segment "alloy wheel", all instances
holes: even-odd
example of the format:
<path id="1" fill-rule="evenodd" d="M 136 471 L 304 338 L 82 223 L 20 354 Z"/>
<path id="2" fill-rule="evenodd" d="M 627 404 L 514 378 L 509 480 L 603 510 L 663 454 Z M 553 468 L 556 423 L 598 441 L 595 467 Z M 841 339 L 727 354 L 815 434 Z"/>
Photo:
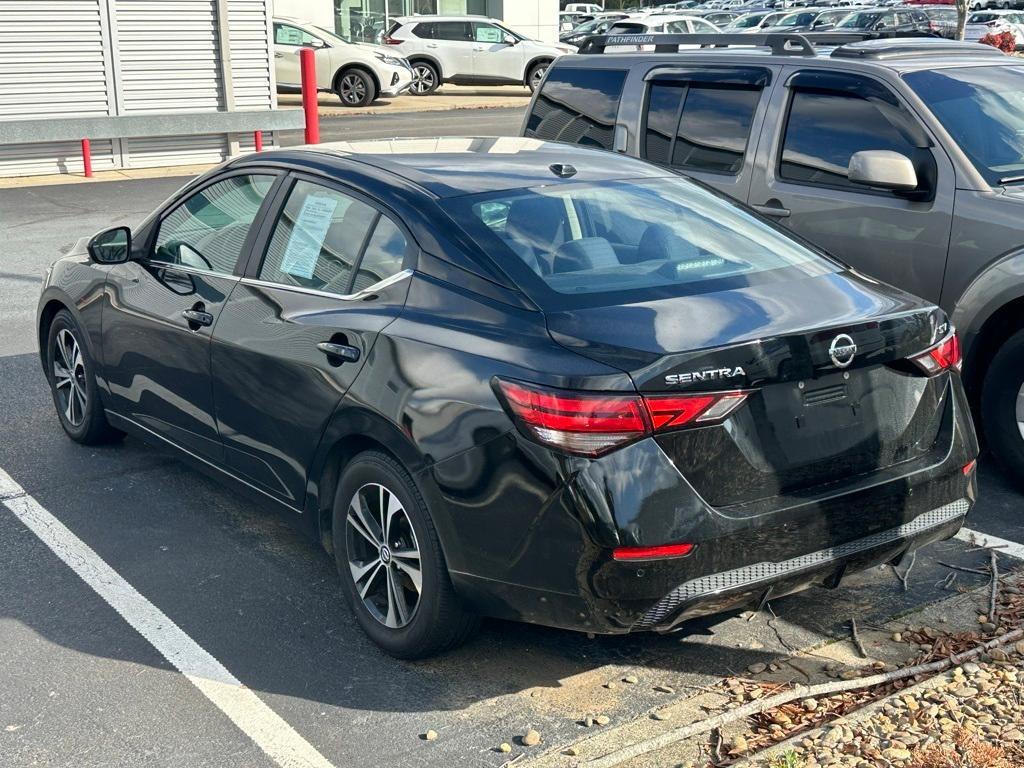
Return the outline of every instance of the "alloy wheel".
<path id="1" fill-rule="evenodd" d="M 538 67 L 533 71 L 530 84 L 532 90 L 536 90 L 539 86 L 546 72 L 547 67 Z"/>
<path id="2" fill-rule="evenodd" d="M 1021 435 L 1022 440 L 1024 440 L 1024 384 L 1023 384 L 1018 392 L 1016 400 L 1015 415 L 1018 429 Z"/>
<path id="3" fill-rule="evenodd" d="M 54 389 L 57 395 L 61 411 L 69 424 L 74 427 L 80 426 L 84 421 L 86 404 L 86 377 L 84 360 L 80 346 L 73 333 L 67 329 L 61 329 L 56 336 L 54 344 L 53 363 Z"/>
<path id="4" fill-rule="evenodd" d="M 356 73 L 351 73 L 344 76 L 341 81 L 340 86 L 341 97 L 344 102 L 348 104 L 358 105 L 365 99 L 367 92 L 367 87 L 364 79 Z"/>
<path id="5" fill-rule="evenodd" d="M 346 538 L 349 567 L 358 596 L 367 610 L 379 622 L 390 629 L 399 629 L 411 623 L 419 604 L 422 588 L 422 575 L 420 550 L 409 516 L 397 495 L 384 486 L 376 483 L 369 483 L 359 488 L 350 500 L 346 520 Z"/>
<path id="6" fill-rule="evenodd" d="M 433 88 L 435 84 L 435 79 L 433 70 L 429 67 L 422 64 L 418 64 L 413 66 L 413 76 L 411 90 L 418 94 L 424 94 L 430 92 Z"/>

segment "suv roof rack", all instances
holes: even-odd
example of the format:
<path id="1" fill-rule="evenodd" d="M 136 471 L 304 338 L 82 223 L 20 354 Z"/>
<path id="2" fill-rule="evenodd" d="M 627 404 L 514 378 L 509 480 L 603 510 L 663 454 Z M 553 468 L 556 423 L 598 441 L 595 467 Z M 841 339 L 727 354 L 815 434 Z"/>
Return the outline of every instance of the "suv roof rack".
<path id="1" fill-rule="evenodd" d="M 773 55 L 800 56 L 817 56 L 814 45 L 839 46 L 876 37 L 878 33 L 774 33 L 662 34 L 625 34 L 597 35 L 587 38 L 579 48 L 580 54 L 603 54 L 609 46 L 655 45 L 654 51 L 661 53 L 677 53 L 679 45 L 698 45 L 704 48 L 738 46 L 747 47 L 768 47 Z"/>
<path id="2" fill-rule="evenodd" d="M 917 58 L 923 56 L 954 56 L 958 55 L 971 56 L 987 55 L 1006 56 L 994 46 L 980 45 L 971 42 L 953 41 L 937 38 L 891 38 L 883 40 L 866 40 L 842 46 L 832 51 L 831 57 L 882 60 L 909 58 Z"/>

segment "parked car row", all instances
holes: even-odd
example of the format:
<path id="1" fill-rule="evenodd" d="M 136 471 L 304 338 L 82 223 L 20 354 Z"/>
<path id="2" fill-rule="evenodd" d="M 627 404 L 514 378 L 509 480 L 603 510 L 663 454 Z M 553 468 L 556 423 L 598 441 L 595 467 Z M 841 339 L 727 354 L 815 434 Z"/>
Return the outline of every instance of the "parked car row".
<path id="1" fill-rule="evenodd" d="M 550 140 L 568 140 L 633 155 L 701 180 L 875 278 L 896 285 L 944 306 L 962 335 L 965 353 L 965 380 L 988 443 L 1013 478 L 1024 478 L 1024 278 L 1024 68 L 992 47 L 934 39 L 902 40 L 874 39 L 792 56 L 777 48 L 774 55 L 754 56 L 755 51 L 718 48 L 663 54 L 564 57 L 557 62 L 534 99 L 523 130 L 526 136 Z"/>
<path id="2" fill-rule="evenodd" d="M 622 12 L 605 12 L 583 17 L 589 20 L 561 34 L 561 41 L 577 46 L 595 34 L 679 32 L 686 22 L 694 27 L 693 19 L 700 18 L 726 33 L 797 32 L 868 32 L 901 37 L 925 37 L 938 36 L 954 39 L 957 31 L 957 11 L 953 5 L 904 4 L 903 0 L 884 0 L 868 5 L 852 0 L 818 0 L 814 2 L 786 3 L 769 0 L 709 0 L 701 4 L 694 0 L 679 2 L 629 14 Z M 970 14 L 965 39 L 976 42 L 987 35 L 1009 32 L 1024 46 L 1024 27 L 1020 26 L 1021 12 L 1001 9 L 1011 8 L 1011 0 L 974 0 L 971 9 L 996 9 L 982 13 L 975 11 Z"/>
<path id="3" fill-rule="evenodd" d="M 298 53 L 303 48 L 314 48 L 318 90 L 337 94 L 343 106 L 363 107 L 380 97 L 393 97 L 406 92 L 421 96 L 431 94 L 443 83 L 486 85 L 520 84 L 534 89 L 541 80 L 548 65 L 559 56 L 576 50 L 570 45 L 541 43 L 517 33 L 498 21 L 476 16 L 415 16 L 395 19 L 382 38 L 382 45 L 357 43 L 301 19 L 276 16 L 273 22 L 274 48 L 277 87 L 284 92 L 298 92 L 301 82 Z"/>

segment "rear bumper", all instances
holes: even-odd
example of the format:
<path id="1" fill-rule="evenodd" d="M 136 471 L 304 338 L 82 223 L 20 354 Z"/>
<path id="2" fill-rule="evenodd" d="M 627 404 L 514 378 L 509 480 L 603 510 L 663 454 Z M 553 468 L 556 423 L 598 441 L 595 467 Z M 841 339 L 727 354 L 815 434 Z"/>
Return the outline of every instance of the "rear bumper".
<path id="1" fill-rule="evenodd" d="M 836 586 L 846 573 L 860 571 L 898 558 L 926 544 L 952 537 L 961 527 L 972 504 L 965 498 L 923 513 L 903 525 L 834 547 L 819 550 L 778 562 L 766 561 L 696 578 L 679 585 L 648 609 L 629 629 L 669 631 L 686 619 L 751 605 L 759 605 L 769 598 L 783 596 L 816 584 Z"/>

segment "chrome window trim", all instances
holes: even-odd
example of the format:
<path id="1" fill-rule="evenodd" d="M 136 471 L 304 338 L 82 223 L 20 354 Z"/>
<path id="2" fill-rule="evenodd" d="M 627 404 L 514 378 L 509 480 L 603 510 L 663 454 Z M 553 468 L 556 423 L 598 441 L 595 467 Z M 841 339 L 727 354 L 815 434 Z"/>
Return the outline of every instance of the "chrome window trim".
<path id="1" fill-rule="evenodd" d="M 406 268 L 355 293 L 345 295 L 331 292 L 250 278 L 241 278 L 240 283 L 252 286 L 279 289 L 309 295 L 346 301 L 359 301 L 413 276 L 414 270 L 410 268 Z"/>
<path id="2" fill-rule="evenodd" d="M 241 278 L 237 275 L 198 268 L 185 265 L 154 260 L 147 260 L 143 263 L 154 268 L 187 273 L 202 276 L 214 277 L 238 282 Z"/>

